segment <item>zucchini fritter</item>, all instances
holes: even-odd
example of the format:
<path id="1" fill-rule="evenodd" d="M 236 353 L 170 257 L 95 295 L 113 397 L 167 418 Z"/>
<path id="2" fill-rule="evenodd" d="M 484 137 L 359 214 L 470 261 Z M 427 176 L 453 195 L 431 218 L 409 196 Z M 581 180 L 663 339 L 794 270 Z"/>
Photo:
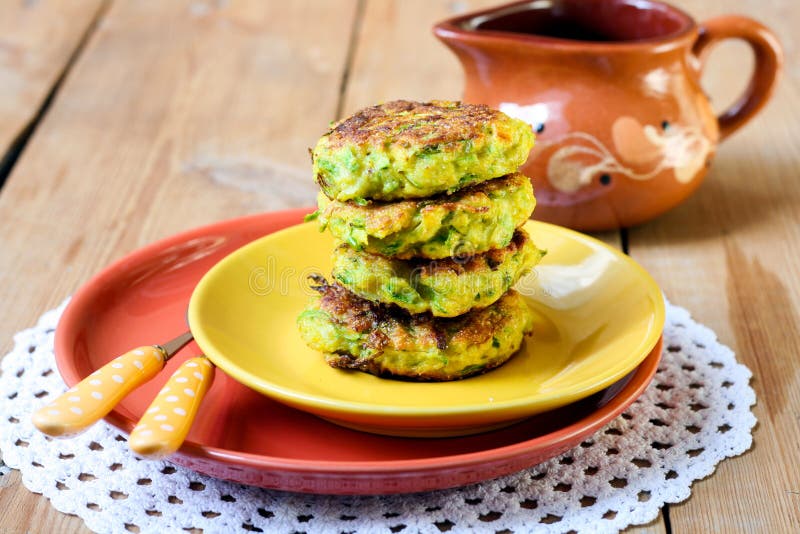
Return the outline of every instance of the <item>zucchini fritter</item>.
<path id="1" fill-rule="evenodd" d="M 336 248 L 333 255 L 333 277 L 346 288 L 365 299 L 386 304 L 394 304 L 414 314 L 429 312 L 438 317 L 455 317 L 475 308 L 483 308 L 495 302 L 526 272 L 541 259 L 545 252 L 536 248 L 525 231 L 519 228 L 508 246 L 476 255 L 438 260 L 399 260 L 354 250 L 344 243 Z"/>
<path id="2" fill-rule="evenodd" d="M 517 228 L 529 218 L 535 206 L 534 192 L 529 179 L 519 172 L 469 187 L 451 195 L 440 195 L 426 199 L 391 202 L 373 202 L 360 206 L 352 202 L 330 201 L 323 193 L 318 196 L 320 227 L 329 229 L 334 236 L 354 249 L 404 259 L 415 257 L 438 259 L 461 253 L 478 253 L 507 246 Z"/>
<path id="3" fill-rule="evenodd" d="M 357 296 L 337 283 L 329 284 L 321 277 L 316 277 L 318 295 L 312 303 L 297 319 L 301 336 L 312 349 L 325 353 L 326 360 L 331 366 L 365 371 L 375 375 L 438 381 L 460 379 L 484 372 L 505 363 L 519 348 L 525 334 L 531 333 L 533 317 L 524 300 L 519 294 L 511 290 L 489 307 L 472 311 L 457 318 L 437 318 L 428 314 L 412 315 L 396 307 L 373 303 Z"/>
<path id="4" fill-rule="evenodd" d="M 328 198 L 342 201 L 371 199 L 390 200 L 427 197 L 435 194 L 454 191 L 462 187 L 515 172 L 527 159 L 534 142 L 534 135 L 530 125 L 486 106 L 447 101 L 435 101 L 424 103 L 399 100 L 366 108 L 335 124 L 321 138 L 312 152 L 314 177 Z"/>

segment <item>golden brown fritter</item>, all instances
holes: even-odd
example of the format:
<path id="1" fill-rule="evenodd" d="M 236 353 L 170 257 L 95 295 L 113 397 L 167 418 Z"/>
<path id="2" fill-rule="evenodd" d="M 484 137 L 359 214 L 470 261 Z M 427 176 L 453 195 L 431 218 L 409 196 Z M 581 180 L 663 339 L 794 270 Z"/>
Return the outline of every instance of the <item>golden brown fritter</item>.
<path id="1" fill-rule="evenodd" d="M 366 144 L 381 146 L 388 140 L 400 146 L 409 147 L 413 146 L 418 147 L 430 146 L 477 138 L 482 135 L 482 126 L 496 120 L 501 113 L 485 105 L 476 105 L 445 101 L 419 102 L 398 100 L 362 109 L 353 115 L 334 124 L 329 135 L 328 147 L 332 149 L 353 144 L 359 145 Z M 499 133 L 498 138 L 505 141 L 511 140 L 503 133 Z"/>
<path id="2" fill-rule="evenodd" d="M 524 230 L 518 228 L 511 242 L 505 247 L 478 254 L 435 260 L 418 259 L 406 260 L 387 258 L 379 255 L 356 251 L 344 243 L 336 248 L 333 255 L 333 277 L 351 291 L 368 300 L 396 305 L 413 313 L 430 312 L 437 317 L 455 317 L 475 308 L 482 308 L 490 305 L 500 298 L 517 280 L 540 260 L 545 252 L 536 248 Z"/>
<path id="3" fill-rule="evenodd" d="M 451 380 L 463 378 L 497 367 L 509 359 L 519 348 L 525 334 L 530 333 L 532 326 L 532 315 L 520 294 L 511 290 L 489 307 L 473 311 L 455 318 L 437 318 L 427 314 L 412 315 L 399 308 L 370 302 L 355 295 L 336 283 L 328 284 L 323 278 L 317 277 L 319 297 L 298 317 L 298 325 L 304 341 L 312 348 L 325 353 L 327 362 L 332 366 L 359 370 L 380 376 L 402 377 L 417 380 Z"/>
<path id="4" fill-rule="evenodd" d="M 438 193 L 451 192 L 471 184 L 493 179 L 515 171 L 527 159 L 535 138 L 530 125 L 486 106 L 446 101 L 419 102 L 395 101 L 367 108 L 336 124 L 321 138 L 312 152 L 314 175 L 321 188 L 329 198 L 342 201 L 385 200 L 427 197 Z"/>
<path id="5" fill-rule="evenodd" d="M 528 220 L 535 205 L 534 193 L 529 179 L 519 172 L 464 188 L 451 195 L 442 194 L 423 199 L 388 202 L 373 201 L 361 206 L 353 202 L 330 201 L 322 192 L 318 198 L 320 227 L 329 229 L 334 236 L 354 249 L 404 259 L 415 257 L 435 259 L 448 257 L 458 252 L 480 253 L 488 250 L 507 246 L 516 228 Z"/>

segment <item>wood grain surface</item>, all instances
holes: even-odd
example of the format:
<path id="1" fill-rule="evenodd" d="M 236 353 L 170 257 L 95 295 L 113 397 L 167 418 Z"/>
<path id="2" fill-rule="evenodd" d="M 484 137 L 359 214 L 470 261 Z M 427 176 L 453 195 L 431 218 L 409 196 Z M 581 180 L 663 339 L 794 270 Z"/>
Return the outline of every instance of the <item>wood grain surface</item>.
<path id="1" fill-rule="evenodd" d="M 755 17 L 776 31 L 786 51 L 785 74 L 770 105 L 752 122 L 721 144 L 708 177 L 691 199 L 668 214 L 629 233 L 629 253 L 652 273 L 670 300 L 689 309 L 697 320 L 714 330 L 722 343 L 730 346 L 754 374 L 752 383 L 759 401 L 754 411 L 759 423 L 754 434 L 755 446 L 742 457 L 723 462 L 711 478 L 694 484 L 690 500 L 669 508 L 673 532 L 800 532 L 800 334 L 800 126 L 800 59 L 796 30 L 800 22 L 799 6 L 794 2 L 708 1 L 678 3 L 699 20 L 724 13 L 739 12 Z M 719 111 L 745 87 L 752 60 L 744 43 L 723 44 L 710 58 L 704 84 Z"/>
<path id="2" fill-rule="evenodd" d="M 91 32 L 92 24 L 102 14 L 103 0 L 72 1 L 68 0 L 47 0 L 38 2 L 14 1 L 0 2 L 0 160 L 24 133 L 35 118 L 51 91 L 67 68 L 86 35 Z"/>
<path id="3" fill-rule="evenodd" d="M 14 333 L 32 324 L 41 312 L 58 304 L 105 264 L 151 241 L 191 227 L 244 214 L 311 203 L 316 190 L 310 177 L 307 150 L 336 113 L 356 6 L 355 2 L 244 2 L 222 6 L 216 2 L 152 2 L 114 2 L 104 14 L 8 178 L 0 196 L 0 301 L 7 303 L 0 307 L 0 352 L 10 351 Z M 56 512 L 44 499 L 27 491 L 14 473 L 10 486 L 0 489 L 0 530 L 3 534 L 88 532 L 80 519 Z"/>
<path id="4" fill-rule="evenodd" d="M 23 149 L 0 195 L 0 354 L 10 350 L 14 333 L 33 324 L 42 312 L 55 306 L 107 263 L 153 240 L 201 224 L 255 212 L 311 204 L 314 192 L 307 152 L 329 121 L 369 104 L 395 98 L 458 98 L 463 79 L 457 60 L 429 33 L 433 22 L 462 11 L 497 3 L 485 0 L 353 0 L 290 2 L 116 1 L 105 7 L 99 2 L 0 2 L 0 79 L 23 80 L 24 91 L 0 83 L 0 157 L 37 113 L 48 93 L 58 89 Z M 627 232 L 629 253 L 654 275 L 672 301 L 688 308 L 697 320 L 711 327 L 752 371 L 759 400 L 754 448 L 744 456 L 723 462 L 714 475 L 694 485 L 692 497 L 652 523 L 629 532 L 788 532 L 800 530 L 800 429 L 800 261 L 800 55 L 795 30 L 800 24 L 800 11 L 793 0 L 679 0 L 677 4 L 699 19 L 736 11 L 758 18 L 777 32 L 786 49 L 786 72 L 774 99 L 762 114 L 721 146 L 708 179 L 688 202 L 656 221 Z M 26 491 L 15 471 L 0 483 L 0 532 L 88 533 L 80 519 L 55 512 L 46 499 Z M 731 42 L 712 54 L 703 83 L 720 110 L 744 88 L 752 61 L 744 44 Z M 33 71 L 6 59 L 9 34 L 41 62 Z M 33 22 L 9 23 L 28 3 L 53 9 Z M 619 245 L 619 232 L 600 237 Z M 55 85 L 65 68 L 63 83 Z"/>

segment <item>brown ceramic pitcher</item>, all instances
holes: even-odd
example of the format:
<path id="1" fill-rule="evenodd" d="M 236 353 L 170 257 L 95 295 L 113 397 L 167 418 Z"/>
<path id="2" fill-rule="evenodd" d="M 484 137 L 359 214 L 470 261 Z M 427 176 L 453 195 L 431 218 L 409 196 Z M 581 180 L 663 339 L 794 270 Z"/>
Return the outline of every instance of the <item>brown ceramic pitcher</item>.
<path id="1" fill-rule="evenodd" d="M 677 205 L 699 187 L 718 143 L 753 117 L 769 99 L 781 66 L 782 54 L 777 38 L 760 23 L 741 16 L 723 16 L 698 25 L 686 13 L 666 4 L 645 0 L 529 0 L 457 17 L 435 25 L 434 31 L 459 57 L 466 74 L 465 101 L 484 103 L 529 122 L 537 133 L 537 144 L 522 171 L 533 179 L 538 203 L 534 217 L 583 230 L 603 230 L 634 225 L 652 218 Z M 728 37 L 744 39 L 755 51 L 755 69 L 745 94 L 717 118 L 699 84 L 704 59 L 712 45 Z"/>

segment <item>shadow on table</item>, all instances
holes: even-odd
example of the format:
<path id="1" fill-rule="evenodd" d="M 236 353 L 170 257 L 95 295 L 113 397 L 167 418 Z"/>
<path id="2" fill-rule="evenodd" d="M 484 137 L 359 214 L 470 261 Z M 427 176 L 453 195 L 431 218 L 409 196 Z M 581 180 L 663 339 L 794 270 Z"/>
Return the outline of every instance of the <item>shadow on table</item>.
<path id="1" fill-rule="evenodd" d="M 718 161 L 699 189 L 681 205 L 651 222 L 629 229 L 629 237 L 631 246 L 657 238 L 659 244 L 669 244 L 675 242 L 689 242 L 716 238 L 764 223 L 773 223 L 781 217 L 797 217 L 793 214 L 799 201 L 782 183 L 788 176 L 800 181 L 800 173 L 791 161 L 771 161 L 769 169 L 758 169 L 764 173 L 753 172 L 754 176 L 742 176 L 754 166 L 750 160 L 739 161 L 727 156 L 723 162 Z"/>

